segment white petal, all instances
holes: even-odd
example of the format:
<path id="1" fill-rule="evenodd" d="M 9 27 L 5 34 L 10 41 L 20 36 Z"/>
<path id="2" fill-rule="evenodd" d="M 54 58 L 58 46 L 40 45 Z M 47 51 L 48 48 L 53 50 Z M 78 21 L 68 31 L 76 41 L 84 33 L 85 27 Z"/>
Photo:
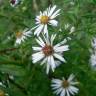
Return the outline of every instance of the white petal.
<path id="1" fill-rule="evenodd" d="M 44 34 L 48 34 L 47 23 L 44 27 Z"/>
<path id="2" fill-rule="evenodd" d="M 42 64 L 47 63 L 47 58 L 43 58 L 45 59 L 42 61 L 40 65 L 44 65 Z"/>
<path id="3" fill-rule="evenodd" d="M 61 96 L 65 96 L 65 89 L 63 89 L 60 95 Z"/>
<path id="4" fill-rule="evenodd" d="M 51 45 L 53 45 L 54 40 L 56 36 L 56 35 L 57 34 L 51 36 Z"/>
<path id="5" fill-rule="evenodd" d="M 74 93 L 69 86 L 68 90 L 70 93 L 70 94 L 74 95 Z"/>
<path id="6" fill-rule="evenodd" d="M 40 19 L 39 18 L 35 18 L 36 22 L 40 22 Z"/>
<path id="7" fill-rule="evenodd" d="M 46 74 L 48 74 L 50 69 L 50 64 L 47 63 L 46 68 Z"/>
<path id="8" fill-rule="evenodd" d="M 50 11 L 48 15 L 49 16 L 51 16 L 55 10 L 56 9 L 56 5 L 54 5 L 50 10 Z"/>
<path id="9" fill-rule="evenodd" d="M 71 88 L 69 89 L 75 93 L 78 93 L 79 89 L 73 86 L 68 87 Z"/>
<path id="10" fill-rule="evenodd" d="M 43 49 L 40 47 L 33 47 L 32 46 L 33 50 L 40 51 Z"/>
<path id="11" fill-rule="evenodd" d="M 65 44 L 67 41 L 67 39 L 64 39 L 64 40 L 54 46 L 54 49 L 56 47 L 60 47 L 60 46 Z"/>
<path id="12" fill-rule="evenodd" d="M 62 80 L 56 79 L 52 79 L 52 83 L 54 83 L 61 84 L 62 82 Z"/>
<path id="13" fill-rule="evenodd" d="M 40 25 L 39 23 L 38 25 L 30 29 L 30 31 L 31 31 L 39 27 Z"/>
<path id="14" fill-rule="evenodd" d="M 47 7 L 47 11 L 48 17 L 50 12 L 51 7 L 50 5 L 48 9 Z"/>
<path id="15" fill-rule="evenodd" d="M 63 62 L 66 62 L 64 58 L 58 54 L 54 53 L 54 56 L 58 59 Z"/>
<path id="16" fill-rule="evenodd" d="M 38 52 L 36 53 L 35 53 L 32 55 L 33 63 L 35 63 L 39 61 L 44 58 L 44 54 L 42 52 Z"/>
<path id="17" fill-rule="evenodd" d="M 75 82 L 71 81 L 70 83 L 71 85 L 75 85 L 79 84 L 79 82 Z"/>
<path id="18" fill-rule="evenodd" d="M 66 89 L 67 96 L 70 96 L 69 91 Z"/>
<path id="19" fill-rule="evenodd" d="M 35 17 L 38 19 L 42 18 L 41 17 L 40 15 Z"/>
<path id="20" fill-rule="evenodd" d="M 31 37 L 32 32 L 30 31 L 32 30 L 28 30 L 22 34 L 25 36 Z"/>
<path id="21" fill-rule="evenodd" d="M 55 67 L 54 63 L 55 64 L 53 57 L 54 56 L 48 56 L 47 65 L 47 75 L 49 72 L 50 67 L 51 67 L 53 72 L 54 72 Z"/>
<path id="22" fill-rule="evenodd" d="M 54 12 L 50 18 L 51 19 L 53 19 L 59 15 L 60 9 L 59 9 L 55 12 Z"/>
<path id="23" fill-rule="evenodd" d="M 63 86 L 60 85 L 62 84 L 60 83 L 61 84 L 58 83 L 55 83 L 51 84 L 52 89 L 55 90 Z"/>
<path id="24" fill-rule="evenodd" d="M 44 15 L 43 14 L 40 10 L 40 16 Z"/>
<path id="25" fill-rule="evenodd" d="M 21 44 L 21 39 L 16 39 L 16 44 Z"/>
<path id="26" fill-rule="evenodd" d="M 53 92 L 58 95 L 59 94 L 62 92 L 63 88 L 60 88 L 55 91 Z"/>
<path id="27" fill-rule="evenodd" d="M 48 63 L 50 66 L 51 62 L 51 58 L 52 57 L 48 56 Z"/>
<path id="28" fill-rule="evenodd" d="M 58 21 L 54 20 L 50 20 L 49 23 L 49 24 L 53 26 L 57 26 L 58 25 Z"/>
<path id="29" fill-rule="evenodd" d="M 50 60 L 52 70 L 54 73 L 54 71 L 56 67 L 55 62 L 53 56 L 50 56 L 50 58 L 51 62 Z"/>
<path id="30" fill-rule="evenodd" d="M 45 42 L 43 41 L 41 37 L 38 37 L 38 39 L 41 43 L 44 47 L 45 46 Z"/>
<path id="31" fill-rule="evenodd" d="M 63 45 L 65 46 L 56 47 L 54 48 L 55 52 L 61 52 L 69 50 L 68 46 L 69 47 L 68 45 Z"/>
<path id="32" fill-rule="evenodd" d="M 44 16 L 47 16 L 47 14 L 48 16 L 47 11 L 42 12 L 44 13 Z"/>
<path id="33" fill-rule="evenodd" d="M 45 39 L 46 44 L 50 45 L 49 35 L 45 36 L 46 35 L 43 35 L 44 41 Z"/>
<path id="34" fill-rule="evenodd" d="M 37 36 L 41 33 L 39 32 L 42 32 L 44 25 L 41 25 L 35 30 L 34 35 L 38 35 Z"/>
<path id="35" fill-rule="evenodd" d="M 40 40 L 40 37 L 39 40 L 37 38 L 36 40 L 39 45 L 43 47 L 46 45 Z"/>
<path id="36" fill-rule="evenodd" d="M 71 74 L 68 79 L 68 82 L 70 82 L 74 79 L 75 75 L 73 74 Z"/>

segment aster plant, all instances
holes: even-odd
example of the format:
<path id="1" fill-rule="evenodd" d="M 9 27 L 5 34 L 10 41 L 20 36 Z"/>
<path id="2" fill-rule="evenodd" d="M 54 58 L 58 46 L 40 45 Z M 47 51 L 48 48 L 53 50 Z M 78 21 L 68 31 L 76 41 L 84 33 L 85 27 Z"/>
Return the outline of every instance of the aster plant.
<path id="1" fill-rule="evenodd" d="M 96 96 L 96 91 L 95 93 L 96 88 L 95 84 L 96 84 L 96 30 L 95 24 L 96 25 L 96 0 L 0 0 L 0 96 Z"/>

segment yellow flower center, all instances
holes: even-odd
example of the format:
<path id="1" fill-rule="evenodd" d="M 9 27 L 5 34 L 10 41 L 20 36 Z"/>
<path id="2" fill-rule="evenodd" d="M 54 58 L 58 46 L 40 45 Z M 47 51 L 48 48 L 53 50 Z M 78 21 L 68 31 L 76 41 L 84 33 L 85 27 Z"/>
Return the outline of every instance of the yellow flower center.
<path id="1" fill-rule="evenodd" d="M 0 90 L 0 96 L 5 96 L 5 95 L 4 91 Z"/>
<path id="2" fill-rule="evenodd" d="M 16 32 L 16 36 L 17 38 L 21 38 L 23 34 L 22 32 Z"/>
<path id="3" fill-rule="evenodd" d="M 42 50 L 46 57 L 47 56 L 52 55 L 54 51 L 52 46 L 48 45 L 45 45 L 45 48 L 44 46 Z"/>
<path id="4" fill-rule="evenodd" d="M 49 20 L 49 17 L 47 16 L 41 16 L 40 20 L 42 24 L 47 24 Z"/>
<path id="5" fill-rule="evenodd" d="M 64 88 L 68 88 L 69 86 L 69 82 L 66 80 L 65 79 L 62 83 L 62 84 Z"/>

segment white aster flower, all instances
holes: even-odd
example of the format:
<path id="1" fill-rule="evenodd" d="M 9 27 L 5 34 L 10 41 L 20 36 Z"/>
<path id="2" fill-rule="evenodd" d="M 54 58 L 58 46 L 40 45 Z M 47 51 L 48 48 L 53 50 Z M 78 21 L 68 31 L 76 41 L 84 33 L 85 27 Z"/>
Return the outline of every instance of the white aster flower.
<path id="1" fill-rule="evenodd" d="M 58 6 L 54 5 L 53 7 L 50 7 L 46 9 L 46 10 L 42 12 L 40 10 L 40 15 L 38 16 L 36 16 L 36 27 L 35 27 L 31 29 L 36 29 L 34 33 L 34 35 L 38 35 L 37 36 L 42 32 L 44 32 L 44 35 L 45 33 L 48 34 L 48 27 L 47 29 L 48 25 L 55 26 L 59 25 L 58 24 L 58 21 L 54 19 L 59 15 L 60 9 L 56 10 L 56 7 Z"/>
<path id="2" fill-rule="evenodd" d="M 52 83 L 51 86 L 54 91 L 54 94 L 62 96 L 66 96 L 75 95 L 77 92 L 78 94 L 79 89 L 76 87 L 74 86 L 77 85 L 79 82 L 74 81 L 74 77 L 75 77 L 72 73 L 67 80 L 63 77 L 63 79 L 62 80 L 58 79 L 52 79 Z"/>
<path id="3" fill-rule="evenodd" d="M 25 39 L 27 39 L 27 37 L 31 37 L 32 32 L 30 30 L 26 29 L 22 32 L 16 32 L 16 40 L 15 45 L 20 44 L 23 42 L 24 42 Z"/>
<path id="4" fill-rule="evenodd" d="M 41 65 L 45 65 L 46 69 L 46 73 L 48 74 L 49 73 L 49 69 L 52 69 L 53 73 L 56 67 L 57 67 L 60 62 L 58 64 L 58 60 L 59 61 L 65 62 L 65 60 L 62 55 L 64 54 L 61 54 L 65 51 L 69 50 L 68 45 L 64 45 L 66 42 L 66 40 L 63 41 L 53 46 L 53 43 L 56 36 L 56 33 L 54 36 L 53 34 L 49 40 L 48 36 L 46 39 L 44 36 L 44 42 L 41 37 L 38 37 L 38 39 L 36 39 L 37 43 L 41 46 L 39 47 L 32 47 L 34 51 L 35 50 L 37 52 L 32 55 L 33 63 L 35 63 L 41 60 L 42 60 Z"/>
<path id="5" fill-rule="evenodd" d="M 10 4 L 13 8 L 14 7 L 19 4 L 20 0 L 10 0 Z"/>

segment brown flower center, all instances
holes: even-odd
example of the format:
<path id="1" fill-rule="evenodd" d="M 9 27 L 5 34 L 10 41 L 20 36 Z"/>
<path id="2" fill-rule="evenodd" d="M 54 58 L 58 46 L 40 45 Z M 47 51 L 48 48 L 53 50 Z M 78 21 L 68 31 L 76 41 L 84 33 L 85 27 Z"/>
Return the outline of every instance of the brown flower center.
<path id="1" fill-rule="evenodd" d="M 62 84 L 64 88 L 70 87 L 69 86 L 69 82 L 66 80 L 64 80 Z"/>
<path id="2" fill-rule="evenodd" d="M 47 24 L 49 20 L 49 17 L 47 16 L 41 16 L 40 21 L 42 22 L 40 23 Z"/>
<path id="3" fill-rule="evenodd" d="M 17 38 L 21 38 L 23 34 L 22 32 L 16 32 L 16 36 Z"/>
<path id="4" fill-rule="evenodd" d="M 47 56 L 52 55 L 54 51 L 52 46 L 48 45 L 45 45 L 45 48 L 44 46 L 42 50 L 46 57 Z"/>
<path id="5" fill-rule="evenodd" d="M 10 3 L 15 4 L 16 1 L 15 0 L 11 0 Z"/>

